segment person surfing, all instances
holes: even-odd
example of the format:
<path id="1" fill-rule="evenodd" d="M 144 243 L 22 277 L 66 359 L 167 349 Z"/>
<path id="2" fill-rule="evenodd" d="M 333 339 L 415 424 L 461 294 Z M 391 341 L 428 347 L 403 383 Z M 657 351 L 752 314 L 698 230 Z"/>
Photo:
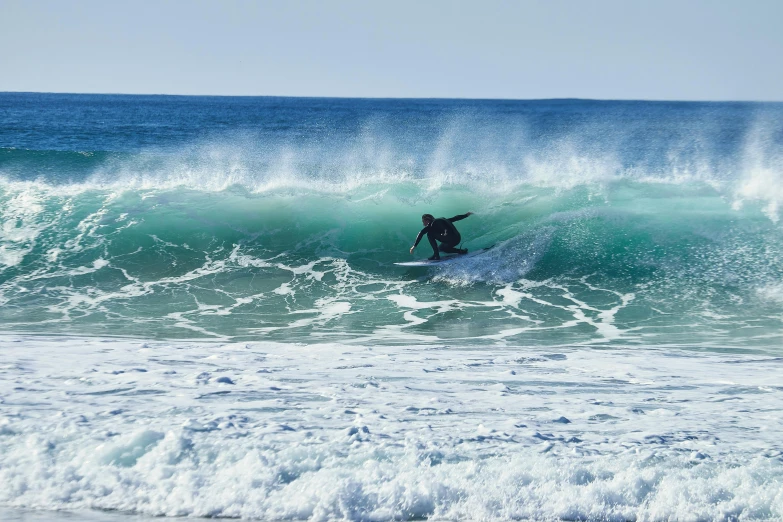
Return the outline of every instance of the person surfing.
<path id="1" fill-rule="evenodd" d="M 435 218 L 430 214 L 423 214 L 422 221 L 424 227 L 419 233 L 414 244 L 410 249 L 410 253 L 412 254 L 424 235 L 426 234 L 434 253 L 428 260 L 440 260 L 440 252 L 462 254 L 467 254 L 467 249 L 456 248 L 462 241 L 460 233 L 452 223 L 464 219 L 474 213 L 468 211 L 466 214 L 458 215 L 451 218 Z M 439 246 L 436 241 L 440 242 Z"/>

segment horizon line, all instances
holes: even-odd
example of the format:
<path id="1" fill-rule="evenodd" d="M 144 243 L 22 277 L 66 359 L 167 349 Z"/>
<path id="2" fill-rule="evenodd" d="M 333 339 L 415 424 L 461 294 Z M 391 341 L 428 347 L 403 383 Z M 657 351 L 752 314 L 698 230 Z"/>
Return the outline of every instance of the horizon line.
<path id="1" fill-rule="evenodd" d="M 399 97 L 379 96 L 332 96 L 298 95 L 252 94 L 208 94 L 152 93 L 93 92 L 47 91 L 10 91 L 0 90 L 0 94 L 39 94 L 62 95 L 106 96 L 193 97 L 209 98 L 285 98 L 308 99 L 375 100 L 429 100 L 472 101 L 579 101 L 613 102 L 688 103 L 783 103 L 783 100 L 717 99 L 670 99 L 662 98 L 658 99 L 632 98 L 601 98 L 563 97 L 541 98 L 523 98 L 479 97 L 475 98 L 427 96 L 418 97 L 408 96 Z"/>

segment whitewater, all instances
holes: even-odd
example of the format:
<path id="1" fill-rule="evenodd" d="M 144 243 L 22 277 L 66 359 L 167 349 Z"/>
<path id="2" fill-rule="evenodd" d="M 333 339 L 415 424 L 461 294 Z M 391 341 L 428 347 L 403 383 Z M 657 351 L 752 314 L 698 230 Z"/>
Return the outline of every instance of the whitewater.
<path id="1" fill-rule="evenodd" d="M 783 104 L 587 101 L 392 100 L 73 95 L 2 93 L 0 105 L 0 515 L 9 520 L 141 520 L 145 517 L 223 517 L 270 520 L 780 520 L 783 516 L 783 223 Z M 423 213 L 449 217 L 470 211 L 475 214 L 457 223 L 467 249 L 488 251 L 441 267 L 405 268 L 392 263 L 431 256 L 426 240 L 410 255 Z"/>

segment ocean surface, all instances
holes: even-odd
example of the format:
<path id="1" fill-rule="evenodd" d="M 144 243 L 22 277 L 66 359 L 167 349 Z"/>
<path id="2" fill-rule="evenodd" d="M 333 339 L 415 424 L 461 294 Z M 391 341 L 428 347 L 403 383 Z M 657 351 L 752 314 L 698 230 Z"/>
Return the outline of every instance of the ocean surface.
<path id="1" fill-rule="evenodd" d="M 530 101 L 192 97 L 0 93 L 0 515 L 7 520 L 139 521 L 158 516 L 221 517 L 270 520 L 783 520 L 783 108 L 783 104 L 552 100 Z M 490 250 L 440 267 L 408 268 L 392 264 L 432 255 L 426 239 L 409 255 L 424 212 L 447 218 L 470 211 L 475 214 L 456 223 L 469 250 Z"/>

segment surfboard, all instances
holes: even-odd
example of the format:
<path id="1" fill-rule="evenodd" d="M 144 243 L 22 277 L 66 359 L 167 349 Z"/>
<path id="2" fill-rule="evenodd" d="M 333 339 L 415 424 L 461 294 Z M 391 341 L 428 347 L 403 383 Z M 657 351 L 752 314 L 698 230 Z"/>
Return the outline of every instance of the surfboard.
<path id="1" fill-rule="evenodd" d="M 457 254 L 452 254 L 442 255 L 440 260 L 420 260 L 405 262 L 393 263 L 398 266 L 415 267 L 425 267 L 442 265 L 451 263 L 476 256 L 489 250 L 492 247 L 487 247 L 463 255 Z"/>

